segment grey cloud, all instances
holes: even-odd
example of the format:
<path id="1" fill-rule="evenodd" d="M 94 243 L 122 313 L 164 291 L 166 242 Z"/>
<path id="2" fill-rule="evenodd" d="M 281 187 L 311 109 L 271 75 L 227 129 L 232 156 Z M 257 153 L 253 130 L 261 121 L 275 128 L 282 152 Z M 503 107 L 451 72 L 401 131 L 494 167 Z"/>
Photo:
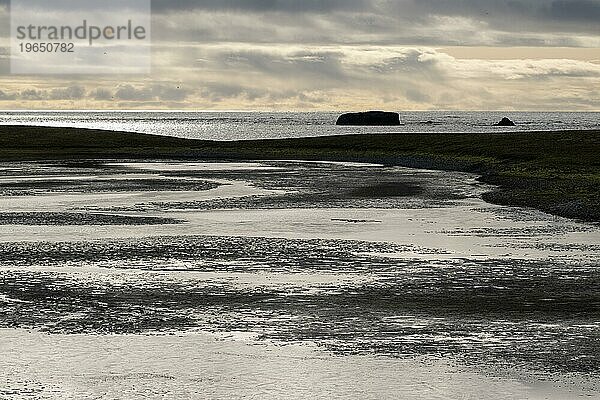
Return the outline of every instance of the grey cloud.
<path id="1" fill-rule="evenodd" d="M 372 7 L 371 1 L 367 0 L 257 0 L 181 0 L 177 1 L 165 0 L 153 0 L 152 3 L 153 10 L 204 10 L 219 11 L 228 10 L 258 12 L 327 12 L 343 10 L 364 10 Z"/>
<path id="2" fill-rule="evenodd" d="M 64 88 L 56 88 L 51 90 L 49 94 L 49 98 L 55 100 L 75 100 L 82 99 L 85 95 L 85 91 L 84 87 L 77 85 L 73 85 L 75 86 L 71 86 Z"/>
<path id="3" fill-rule="evenodd" d="M 569 45 L 580 46 L 579 35 L 597 36 L 600 17 L 600 0 L 418 0 L 310 1 L 251 1 L 215 1 L 194 1 L 156 2 L 154 36 L 160 40 L 188 40 L 198 42 L 225 41 L 239 42 L 322 43 L 420 44 L 431 45 L 540 45 L 546 46 Z M 173 19 L 182 8 L 190 9 L 185 15 L 195 17 L 173 27 Z M 471 21 L 471 25 L 461 28 L 456 26 L 459 22 L 443 18 L 460 18 Z"/>
<path id="4" fill-rule="evenodd" d="M 267 96 L 269 92 L 265 90 L 261 90 L 245 86 L 225 83 L 207 83 L 200 93 L 201 96 L 211 101 L 218 102 L 229 99 L 236 98 L 244 98 L 248 100 L 255 100 L 259 98 Z"/>
<path id="5" fill-rule="evenodd" d="M 221 61 L 224 67 L 229 68 L 241 69 L 248 68 L 269 74 L 275 77 L 283 77 L 290 80 L 302 78 L 303 79 L 324 79 L 337 81 L 344 79 L 344 72 L 340 60 L 342 54 L 335 52 L 316 51 L 296 52 L 284 55 L 277 54 L 258 51 L 238 51 L 228 54 L 223 54 Z"/>
<path id="6" fill-rule="evenodd" d="M 315 48 L 311 50 L 297 50 L 293 47 L 267 46 L 241 46 L 249 50 L 235 50 L 228 46 L 220 47 L 210 46 L 208 50 L 199 54 L 189 50 L 182 50 L 191 59 L 202 58 L 202 63 L 189 71 L 198 82 L 195 86 L 202 87 L 200 93 L 203 98 L 218 102 L 230 99 L 241 99 L 252 101 L 259 99 L 289 99 L 298 93 L 343 91 L 356 93 L 366 91 L 389 97 L 401 95 L 412 102 L 425 103 L 432 94 L 446 89 L 447 85 L 466 80 L 484 85 L 493 82 L 506 84 L 510 81 L 523 81 L 527 85 L 547 80 L 566 80 L 595 79 L 600 77 L 600 66 L 594 63 L 572 60 L 461 60 L 430 48 L 353 47 Z M 202 82 L 202 77 L 207 77 L 210 83 Z"/>
<path id="7" fill-rule="evenodd" d="M 446 15 L 475 16 L 482 18 L 493 18 L 497 16 L 529 16 L 535 18 L 549 18 L 557 20 L 597 21 L 600 16 L 600 4 L 595 0 L 458 0 L 454 1 L 442 0 L 281 0 L 182 0 L 175 1 L 168 0 L 152 0 L 153 10 L 157 12 L 181 10 L 264 12 L 294 13 L 359 12 L 386 15 L 393 11 L 398 17 L 404 15 L 412 17 L 425 16 L 429 14 Z"/>
<path id="8" fill-rule="evenodd" d="M 111 96 L 119 100 L 130 101 L 182 101 L 189 95 L 188 91 L 176 86 L 169 85 L 153 84 L 150 86 L 145 86 L 135 87 L 129 83 L 118 87 L 113 95 Z"/>
<path id="9" fill-rule="evenodd" d="M 109 90 L 105 88 L 95 88 L 90 94 L 95 100 L 99 100 L 103 101 L 110 100 L 114 98 L 112 91 Z"/>
<path id="10" fill-rule="evenodd" d="M 330 99 L 300 90 L 270 90 L 248 86 L 242 84 L 222 83 L 214 82 L 205 84 L 200 92 L 200 96 L 204 99 L 213 102 L 222 102 L 234 99 L 240 99 L 251 102 L 259 101 L 263 103 L 282 101 L 294 101 L 298 103 L 309 104 L 315 104 L 326 103 Z"/>
<path id="11" fill-rule="evenodd" d="M 434 18 L 442 16 L 470 18 L 483 24 L 496 31 L 525 36 L 521 41 L 532 40 L 531 33 L 569 32 L 584 33 L 597 36 L 600 17 L 600 0 L 355 0 L 152 0 L 152 9 L 157 20 L 164 16 L 167 20 L 164 24 L 158 23 L 154 30 L 156 39 L 206 41 L 214 40 L 251 41 L 259 42 L 274 41 L 291 42 L 295 38 L 298 43 L 304 41 L 340 43 L 349 41 L 358 42 L 361 35 L 365 35 L 365 42 L 382 43 L 386 42 L 422 44 L 460 44 L 462 40 L 469 44 L 469 36 L 454 37 L 428 33 L 437 29 L 440 22 Z M 193 22 L 186 24 L 169 24 L 173 13 L 181 13 L 193 16 Z M 231 16 L 245 16 L 249 19 L 248 26 L 242 26 Z M 215 13 L 225 13 L 215 27 L 210 25 Z M 311 18 L 322 18 L 324 24 L 314 23 Z M 294 28 L 299 29 L 286 38 L 286 32 Z M 8 0 L 0 0 L 0 7 L 8 5 Z M 1 24 L 0 29 L 6 29 L 9 24 Z"/>
<path id="12" fill-rule="evenodd" d="M 7 37 L 9 36 L 10 28 L 10 17 L 8 11 L 8 6 L 4 6 L 0 4 L 0 37 Z"/>
<path id="13" fill-rule="evenodd" d="M 154 96 L 151 89 L 146 87 L 138 88 L 128 84 L 118 87 L 114 95 L 117 99 L 122 100 L 130 101 L 131 100 L 146 101 L 153 100 Z"/>
<path id="14" fill-rule="evenodd" d="M 422 103 L 426 103 L 431 101 L 431 97 L 426 93 L 422 91 L 415 88 L 412 88 L 405 90 L 404 94 L 407 99 L 414 102 Z"/>
<path id="15" fill-rule="evenodd" d="M 108 9 L 114 8 L 122 11 L 123 9 L 138 10 L 147 10 L 147 0 L 127 0 L 127 2 L 123 2 L 120 0 L 104 0 L 101 2 L 88 1 L 58 0 L 54 0 L 50 1 L 46 0 L 27 0 L 27 5 L 31 10 L 40 9 L 46 10 L 67 11 L 77 10 L 88 11 L 105 11 Z M 10 10 L 11 0 L 0 0 L 0 9 L 6 9 Z"/>
<path id="16" fill-rule="evenodd" d="M 587 21 L 598 24 L 600 20 L 600 2 L 592 0 L 560 0 L 558 1 L 553 1 L 551 5 L 543 10 L 544 12 L 552 18 L 556 20 L 563 20 L 563 19 L 579 21 Z"/>
<path id="17" fill-rule="evenodd" d="M 485 21 L 502 21 L 509 26 L 514 22 L 510 17 L 520 20 L 524 18 L 540 21 L 549 19 L 555 21 L 597 21 L 600 17 L 600 3 L 596 0 L 461 0 L 457 1 L 437 0 L 422 0 L 400 1 L 389 0 L 384 3 L 383 8 L 400 13 L 406 13 L 420 15 L 441 15 L 471 17 L 476 17 Z"/>
<path id="18" fill-rule="evenodd" d="M 357 59 L 360 49 L 353 49 L 347 54 L 343 51 L 316 50 L 312 51 L 290 51 L 283 53 L 275 47 L 272 52 L 266 50 L 256 51 L 225 51 L 221 54 L 212 54 L 210 58 L 222 60 L 211 67 L 216 69 L 234 72 L 231 76 L 253 76 L 253 81 L 214 82 L 204 85 L 200 96 L 211 101 L 218 102 L 234 99 L 272 101 L 293 99 L 300 103 L 324 103 L 332 100 L 323 95 L 323 91 L 370 91 L 378 94 L 381 98 L 395 99 L 403 96 L 413 102 L 426 103 L 430 98 L 423 86 L 442 85 L 448 72 L 440 62 L 450 57 L 431 50 L 405 49 L 390 54 L 387 49 L 363 59 Z M 315 64 L 311 68 L 307 68 L 305 63 Z"/>
<path id="19" fill-rule="evenodd" d="M 42 100 L 46 98 L 47 96 L 45 92 L 40 90 L 32 89 L 28 89 L 21 91 L 18 97 L 23 100 Z"/>
<path id="20" fill-rule="evenodd" d="M 158 98 L 163 101 L 182 101 L 186 99 L 191 93 L 191 91 L 181 87 L 180 85 L 171 84 L 167 85 L 156 85 L 156 83 L 153 87 L 153 92 L 156 96 Z"/>
<path id="21" fill-rule="evenodd" d="M 374 72 L 381 73 L 408 73 L 425 74 L 432 70 L 437 70 L 440 53 L 432 51 L 426 51 L 418 49 L 408 49 L 401 55 L 391 57 L 384 60 L 371 66 L 371 68 Z M 443 71 L 438 70 L 437 72 L 442 73 Z"/>
<path id="22" fill-rule="evenodd" d="M 437 45 L 546 46 L 586 46 L 590 40 L 598 44 L 598 22 L 600 18 L 600 0 L 346 0 L 153 0 L 152 5 L 154 17 L 153 35 L 155 42 L 164 41 L 168 42 L 185 41 L 210 43 L 224 41 L 258 43 L 348 43 Z M 463 30 L 453 28 L 455 21 L 439 20 L 444 17 L 469 19 L 474 23 Z M 0 23 L 0 38 L 8 35 L 8 23 Z M 0 10 L 8 4 L 8 0 L 0 0 Z M 582 34 L 591 37 L 587 42 L 581 40 Z M 188 18 L 180 22 L 181 15 Z"/>
<path id="23" fill-rule="evenodd" d="M 250 108 L 256 107 L 287 108 L 335 108 L 346 109 L 357 104 L 390 105 L 425 108 L 465 109 L 503 107 L 508 99 L 518 98 L 519 105 L 526 108 L 538 102 L 541 107 L 555 107 L 546 93 L 559 92 L 570 95 L 571 103 L 556 106 L 562 108 L 598 109 L 597 88 L 600 77 L 600 65 L 585 61 L 545 59 L 517 60 L 484 60 L 455 58 L 431 47 L 419 48 L 396 46 L 300 46 L 233 44 L 221 44 L 173 48 L 177 61 L 173 66 L 165 62 L 155 73 L 155 81 L 134 77 L 126 77 L 128 83 L 119 85 L 120 76 L 97 81 L 89 77 L 67 81 L 46 79 L 36 86 L 31 77 L 6 77 L 0 97 L 6 105 L 22 103 L 24 107 L 34 107 L 40 99 L 45 108 L 51 99 L 76 100 L 83 90 L 85 102 L 99 101 L 98 105 L 132 108 L 147 107 Z M 161 53 L 159 59 L 165 61 L 171 59 L 168 53 Z M 65 102 L 65 107 L 72 107 L 73 102 Z"/>
<path id="24" fill-rule="evenodd" d="M 0 90 L 0 101 L 16 100 L 23 101 L 50 101 L 73 100 L 82 100 L 87 99 L 101 101 L 119 100 L 135 102 L 155 101 L 162 102 L 176 102 L 185 100 L 191 93 L 190 91 L 178 88 L 176 84 L 155 84 L 134 86 L 129 84 L 120 85 L 113 89 L 106 87 L 97 87 L 89 90 L 85 88 L 94 85 L 90 82 L 82 82 L 81 84 L 66 86 L 63 87 L 59 86 L 49 89 L 31 88 L 9 92 Z"/>
<path id="25" fill-rule="evenodd" d="M 63 87 L 57 85 L 57 87 L 50 89 L 29 88 L 14 92 L 10 94 L 5 94 L 9 99 L 14 100 L 34 101 L 51 100 L 77 100 L 85 98 L 86 94 L 86 91 L 84 87 L 80 85 L 74 85 Z M 3 97 L 0 93 L 0 101 Z"/>
<path id="26" fill-rule="evenodd" d="M 13 93 L 6 92 L 2 90 L 0 90 L 0 101 L 16 100 L 16 95 Z"/>
<path id="27" fill-rule="evenodd" d="M 286 88 L 294 90 L 299 87 L 324 89 L 338 86 L 349 78 L 348 72 L 343 63 L 344 53 L 324 49 L 304 50 L 273 46 L 254 47 L 250 45 L 246 51 L 239 47 L 212 47 L 182 51 L 188 58 L 178 57 L 178 63 L 186 63 L 190 66 L 190 72 L 211 81 L 216 80 L 240 85 L 256 87 L 261 86 L 265 89 L 273 91 L 282 88 Z"/>

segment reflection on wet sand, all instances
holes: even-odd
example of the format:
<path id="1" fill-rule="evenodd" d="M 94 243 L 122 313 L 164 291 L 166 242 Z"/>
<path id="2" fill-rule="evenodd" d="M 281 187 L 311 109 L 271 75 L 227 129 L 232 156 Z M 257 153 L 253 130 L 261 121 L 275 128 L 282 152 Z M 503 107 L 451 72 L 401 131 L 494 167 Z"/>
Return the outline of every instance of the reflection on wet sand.
<path id="1" fill-rule="evenodd" d="M 94 398 L 100 390 L 117 394 L 118 382 L 136 387 L 125 398 L 137 398 L 158 391 L 171 398 L 207 395 L 219 399 L 237 393 L 264 398 L 307 398 L 329 392 L 329 398 L 537 398 L 559 398 L 592 394 L 599 389 L 600 353 L 600 228 L 528 210 L 491 206 L 479 198 L 488 189 L 469 174 L 426 171 L 374 165 L 280 161 L 261 163 L 108 163 L 73 164 L 21 163 L 0 167 L 0 343 L 7 365 L 18 366 L 1 373 L 8 386 L 0 396 L 52 398 Z M 62 384 L 52 374 L 80 358 L 98 359 L 82 374 L 67 370 Z M 37 353 L 53 360 L 48 366 L 31 361 Z M 97 345 L 108 350 L 99 358 Z M 354 378 L 369 375 L 362 385 Z M 147 363 L 138 355 L 149 354 Z"/>

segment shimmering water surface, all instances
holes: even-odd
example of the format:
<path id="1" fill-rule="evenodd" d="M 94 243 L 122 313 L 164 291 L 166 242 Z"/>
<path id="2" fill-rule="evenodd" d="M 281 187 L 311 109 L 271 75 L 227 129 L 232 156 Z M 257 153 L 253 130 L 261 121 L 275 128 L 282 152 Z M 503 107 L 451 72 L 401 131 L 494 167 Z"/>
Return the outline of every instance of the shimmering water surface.
<path id="1" fill-rule="evenodd" d="M 191 138 L 217 140 L 236 140 L 270 138 L 286 138 L 354 134 L 397 132 L 458 132 L 465 133 L 584 129 L 600 129 L 600 113 L 546 112 L 401 112 L 401 126 L 391 127 L 339 127 L 334 124 L 340 112 L 287 113 L 249 112 L 87 112 L 41 112 L 0 112 L 0 125 L 19 125 L 64 126 L 137 132 Z M 504 116 L 508 116 L 517 123 L 517 127 L 506 128 L 494 127 Z"/>
<path id="2" fill-rule="evenodd" d="M 336 399 L 457 398 L 598 398 L 600 386 L 600 227 L 524 209 L 495 206 L 481 201 L 481 194 L 494 188 L 479 183 L 474 175 L 362 164 L 295 162 L 214 163 L 148 162 L 8 163 L 0 167 L 0 399 L 187 398 Z"/>

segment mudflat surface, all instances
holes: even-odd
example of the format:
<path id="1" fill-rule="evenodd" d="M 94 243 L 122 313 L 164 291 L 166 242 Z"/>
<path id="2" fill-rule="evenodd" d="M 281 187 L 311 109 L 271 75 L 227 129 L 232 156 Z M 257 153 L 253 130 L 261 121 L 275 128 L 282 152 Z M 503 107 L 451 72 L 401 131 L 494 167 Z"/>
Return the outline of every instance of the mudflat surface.
<path id="1" fill-rule="evenodd" d="M 0 187 L 9 184 L 0 199 L 0 328 L 2 398 L 96 398 L 100 393 L 132 399 L 148 397 L 237 398 L 309 398 L 326 394 L 330 398 L 594 398 L 600 388 L 600 226 L 554 217 L 534 210 L 489 205 L 480 196 L 494 188 L 479 183 L 474 175 L 361 164 L 287 161 L 198 163 L 151 161 L 142 162 L 100 162 L 81 164 L 37 162 L 0 164 Z M 79 371 L 69 366 L 76 363 L 84 365 Z"/>
<path id="2" fill-rule="evenodd" d="M 485 195 L 485 200 L 500 205 L 532 207 L 554 215 L 596 222 L 600 222 L 600 165 L 598 155 L 600 151 L 600 131 L 596 129 L 531 131 L 511 132 L 495 127 L 492 132 L 484 133 L 463 132 L 443 133 L 402 133 L 362 134 L 331 136 L 250 140 L 220 141 L 186 139 L 174 137 L 93 129 L 33 126 L 0 126 L 0 160 L 101 159 L 130 159 L 229 160 L 318 160 L 375 162 L 409 167 L 480 173 L 482 181 L 499 186 Z M 146 187 L 158 186 L 158 181 L 148 181 Z M 84 167 L 90 161 L 74 161 Z"/>

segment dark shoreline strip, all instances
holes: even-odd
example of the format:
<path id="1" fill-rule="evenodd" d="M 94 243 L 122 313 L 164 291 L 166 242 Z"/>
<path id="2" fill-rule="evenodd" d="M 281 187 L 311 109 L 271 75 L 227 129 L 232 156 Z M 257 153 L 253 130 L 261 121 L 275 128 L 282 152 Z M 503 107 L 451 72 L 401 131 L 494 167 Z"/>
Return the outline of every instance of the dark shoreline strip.
<path id="1" fill-rule="evenodd" d="M 290 159 L 379 163 L 417 168 L 460 171 L 481 174 L 481 181 L 500 186 L 497 190 L 484 195 L 485 200 L 496 204 L 531 207 L 559 216 L 600 222 L 600 130 L 470 134 L 464 133 L 442 134 L 383 134 L 339 136 L 293 139 L 236 141 L 212 141 L 185 139 L 143 134 L 72 128 L 57 128 L 22 126 L 0 126 L 0 161 L 103 159 L 239 160 L 279 160 Z"/>

